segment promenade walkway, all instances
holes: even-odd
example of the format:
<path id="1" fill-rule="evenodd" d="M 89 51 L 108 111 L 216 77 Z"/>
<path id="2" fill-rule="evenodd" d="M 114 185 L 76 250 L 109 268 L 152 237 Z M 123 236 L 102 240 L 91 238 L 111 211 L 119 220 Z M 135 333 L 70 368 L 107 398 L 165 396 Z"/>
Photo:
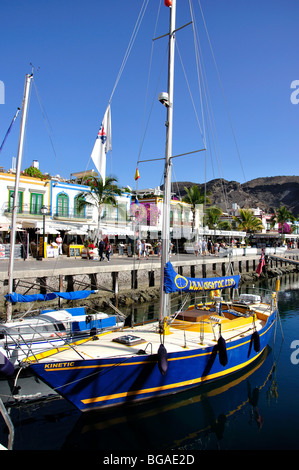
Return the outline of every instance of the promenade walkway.
<path id="1" fill-rule="evenodd" d="M 46 285 L 52 286 L 54 290 L 70 290 L 65 283 L 74 282 L 90 283 L 90 285 L 101 285 L 114 292 L 119 292 L 119 289 L 135 289 L 141 285 L 157 286 L 160 278 L 161 259 L 156 255 L 152 255 L 147 259 L 140 259 L 124 256 L 114 255 L 110 258 L 111 262 L 70 257 L 62 255 L 55 259 L 44 259 L 40 261 L 32 258 L 26 260 L 16 259 L 14 263 L 14 278 L 17 283 L 31 283 L 43 289 Z M 231 258 L 211 255 L 197 257 L 193 254 L 175 254 L 170 258 L 174 268 L 179 274 L 191 277 L 198 277 L 223 276 L 231 273 L 231 266 L 235 274 L 255 272 L 260 258 L 260 254 L 231 256 Z M 0 293 L 6 293 L 8 276 L 8 260 L 0 260 Z M 282 257 L 298 259 L 299 250 L 287 250 Z M 286 264 L 284 260 L 277 260 L 278 265 Z M 61 285 L 65 282 L 64 289 Z M 231 260 L 233 266 L 229 265 Z"/>
<path id="2" fill-rule="evenodd" d="M 160 266 L 161 260 L 157 255 L 150 255 L 148 260 L 143 258 L 139 260 L 136 258 L 125 256 L 120 256 L 116 254 L 111 257 L 109 262 L 105 259 L 104 261 L 84 259 L 79 257 L 68 257 L 65 255 L 61 255 L 57 258 L 51 258 L 39 260 L 29 257 L 27 260 L 19 259 L 14 260 L 14 272 L 20 274 L 20 272 L 26 272 L 29 277 L 28 271 L 42 272 L 47 271 L 49 273 L 54 270 L 61 274 L 68 274 L 70 270 L 74 272 L 85 270 L 89 270 L 101 272 L 109 272 L 136 269 L 150 269 L 154 267 L 156 270 Z M 200 255 L 196 257 L 194 254 L 180 254 L 171 255 L 171 262 L 175 265 L 179 264 L 182 265 L 194 264 L 227 262 L 228 258 L 219 256 L 211 255 L 204 256 Z M 0 262 L 0 278 L 3 278 L 3 274 L 7 275 L 9 263 L 8 259 L 2 259 Z M 299 249 L 293 249 L 285 252 L 283 258 L 295 255 L 299 255 Z M 244 258 L 251 258 L 251 256 L 245 256 Z M 237 257 L 231 257 L 233 261 Z M 38 273 L 32 273 L 34 276 Z"/>

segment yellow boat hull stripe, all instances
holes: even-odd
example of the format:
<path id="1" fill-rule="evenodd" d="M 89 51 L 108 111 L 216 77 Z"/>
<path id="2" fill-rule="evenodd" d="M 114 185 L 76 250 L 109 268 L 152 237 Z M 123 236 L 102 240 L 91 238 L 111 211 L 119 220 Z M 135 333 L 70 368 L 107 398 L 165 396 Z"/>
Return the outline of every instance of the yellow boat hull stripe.
<path id="1" fill-rule="evenodd" d="M 195 385 L 202 382 L 226 375 L 230 373 L 235 372 L 248 365 L 252 362 L 258 358 L 263 351 L 261 351 L 258 355 L 246 362 L 241 365 L 236 366 L 230 369 L 207 376 L 185 381 L 172 384 L 140 390 L 135 391 L 131 391 L 115 394 L 81 400 L 83 404 L 90 404 L 99 402 L 104 401 L 114 400 L 119 398 L 130 397 L 128 396 L 138 395 L 157 392 L 166 391 L 170 389 L 182 387 Z"/>

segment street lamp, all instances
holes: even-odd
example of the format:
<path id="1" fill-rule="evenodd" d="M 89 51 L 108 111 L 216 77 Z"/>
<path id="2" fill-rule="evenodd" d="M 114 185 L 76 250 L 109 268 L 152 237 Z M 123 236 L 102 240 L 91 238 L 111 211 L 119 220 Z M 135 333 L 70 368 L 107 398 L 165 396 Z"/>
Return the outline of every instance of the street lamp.
<path id="1" fill-rule="evenodd" d="M 45 255 L 45 243 L 47 240 L 46 241 L 45 226 L 45 218 L 48 213 L 48 209 L 47 206 L 43 205 L 41 208 L 41 212 L 43 216 L 43 245 L 42 256 L 44 259 Z"/>

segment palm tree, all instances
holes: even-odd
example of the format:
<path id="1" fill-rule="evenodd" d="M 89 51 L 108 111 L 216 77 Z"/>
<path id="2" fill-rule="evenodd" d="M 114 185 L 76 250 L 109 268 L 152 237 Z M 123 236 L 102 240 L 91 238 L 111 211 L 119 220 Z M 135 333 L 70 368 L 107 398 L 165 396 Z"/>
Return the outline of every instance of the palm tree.
<path id="1" fill-rule="evenodd" d="M 103 208 L 105 204 L 109 204 L 116 208 L 117 202 L 116 196 L 121 195 L 123 191 L 115 184 L 119 181 L 114 177 L 106 177 L 104 183 L 102 177 L 98 178 L 93 176 L 86 176 L 83 181 L 90 187 L 91 191 L 83 191 L 79 194 L 77 199 L 78 203 L 78 210 L 79 210 L 87 206 L 96 206 L 98 213 L 98 224 L 97 231 L 95 239 L 95 243 L 98 241 L 102 214 Z"/>
<path id="2" fill-rule="evenodd" d="M 227 231 L 232 230 L 232 224 L 227 220 L 223 220 L 225 221 L 220 221 L 218 224 L 217 228 L 221 230 L 225 230 Z"/>
<path id="3" fill-rule="evenodd" d="M 206 213 L 204 225 L 209 225 L 207 226 L 211 229 L 215 229 L 218 226 L 220 222 L 219 219 L 223 212 L 221 209 L 215 206 L 210 206 L 206 211 Z"/>
<path id="4" fill-rule="evenodd" d="M 210 195 L 210 192 L 205 193 L 200 191 L 201 190 L 198 185 L 194 185 L 189 188 L 185 187 L 184 188 L 185 192 L 186 190 L 186 194 L 182 199 L 182 201 L 190 204 L 193 218 L 192 219 L 192 231 L 194 230 L 195 222 L 195 214 L 196 208 L 198 205 L 202 205 L 209 204 L 210 202 L 209 198 L 206 196 Z"/>
<path id="5" fill-rule="evenodd" d="M 249 209 L 240 209 L 240 215 L 238 216 L 234 216 L 233 219 L 236 223 L 237 227 L 239 230 L 243 230 L 247 232 L 252 232 L 260 230 L 262 230 L 264 227 L 260 219 L 259 218 L 254 216 L 252 211 Z"/>
<path id="6" fill-rule="evenodd" d="M 270 225 L 272 229 L 276 223 L 280 224 L 282 232 L 283 233 L 285 233 L 285 224 L 288 222 L 294 222 L 296 219 L 290 211 L 284 206 L 280 206 L 280 208 L 275 211 L 270 220 Z"/>

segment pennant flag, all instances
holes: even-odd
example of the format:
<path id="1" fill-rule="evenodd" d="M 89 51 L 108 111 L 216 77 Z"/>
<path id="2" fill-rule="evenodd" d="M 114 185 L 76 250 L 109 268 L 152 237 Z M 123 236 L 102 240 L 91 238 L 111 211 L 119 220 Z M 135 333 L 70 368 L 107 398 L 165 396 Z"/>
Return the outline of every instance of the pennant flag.
<path id="1" fill-rule="evenodd" d="M 229 288 L 237 288 L 240 281 L 240 275 L 235 275 L 223 277 L 203 278 L 193 278 L 185 277 L 176 273 L 171 262 L 166 262 L 164 269 L 164 292 L 169 293 L 183 291 L 187 292 L 196 291 L 208 291 Z"/>
<path id="2" fill-rule="evenodd" d="M 135 174 L 135 181 L 137 181 L 140 177 L 139 171 L 137 166 L 137 168 Z"/>
<path id="3" fill-rule="evenodd" d="M 139 201 L 136 195 L 135 197 L 135 204 L 139 205 Z"/>
<path id="4" fill-rule="evenodd" d="M 106 172 L 106 155 L 108 151 L 112 150 L 111 131 L 111 116 L 110 105 L 108 105 L 96 139 L 92 152 L 91 156 L 95 165 L 103 180 L 105 182 Z"/>

